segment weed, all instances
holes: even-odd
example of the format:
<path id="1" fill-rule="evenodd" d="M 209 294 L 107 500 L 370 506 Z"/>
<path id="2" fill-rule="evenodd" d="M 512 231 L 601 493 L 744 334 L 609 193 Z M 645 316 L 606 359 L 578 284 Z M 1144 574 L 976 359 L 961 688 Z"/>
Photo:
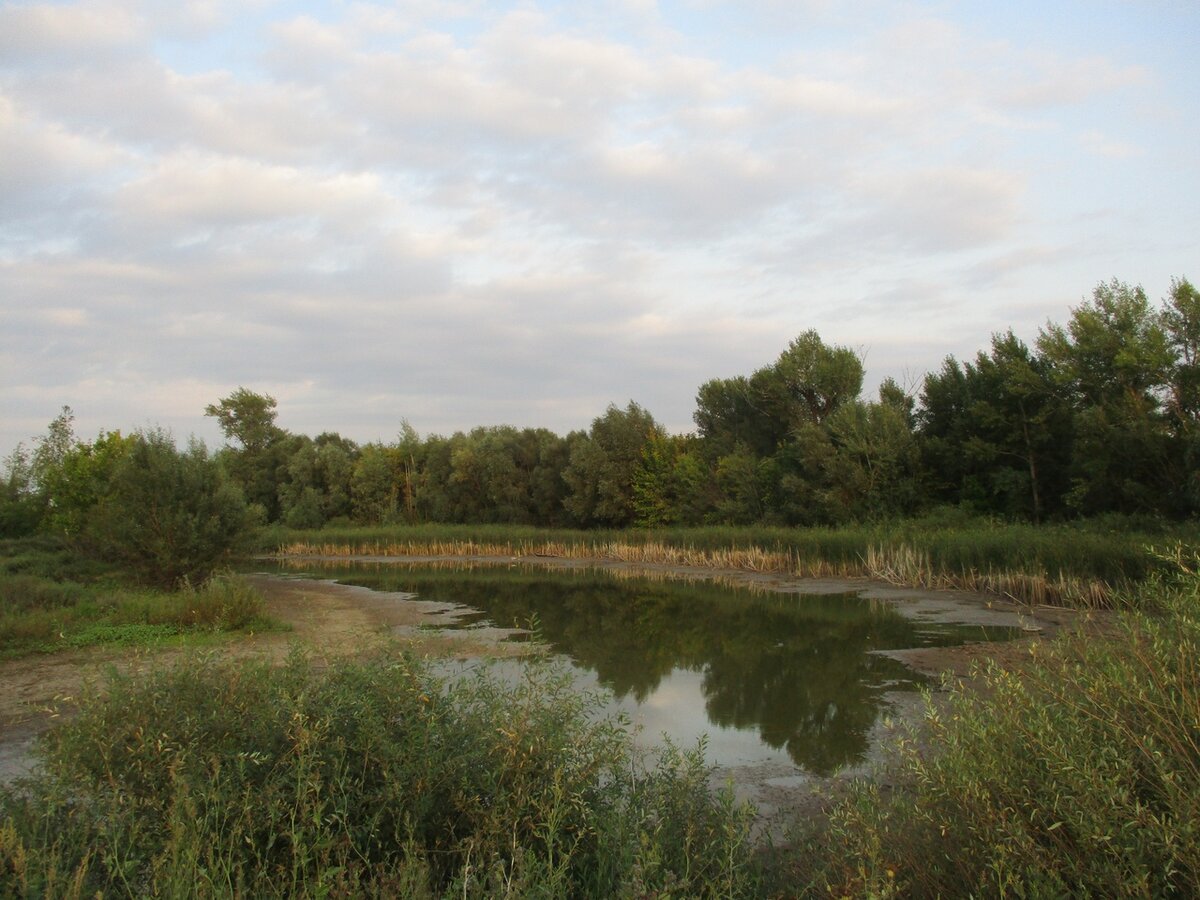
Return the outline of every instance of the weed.
<path id="1" fill-rule="evenodd" d="M 952 687 L 948 703 L 930 704 L 921 740 L 904 744 L 890 781 L 900 786 L 885 797 L 875 785 L 863 784 L 831 814 L 825 830 L 807 835 L 807 865 L 821 873 L 824 887 L 837 894 L 927 896 L 1191 896 L 1200 886 L 1200 623 L 1200 580 L 1192 571 L 1173 586 L 1155 579 L 1134 603 L 1155 608 L 1156 614 L 1128 612 L 1116 637 L 1069 636 L 1038 652 L 1019 673 L 991 666 L 981 670 L 978 688 Z"/>
<path id="2" fill-rule="evenodd" d="M 647 769 L 639 765 L 623 722 L 598 716 L 599 698 L 578 693 L 565 673 L 538 663 L 515 685 L 483 674 L 458 681 L 438 680 L 411 658 L 381 658 L 318 670 L 296 654 L 282 667 L 197 657 L 139 680 L 115 675 L 106 692 L 46 738 L 44 770 L 12 791 L 0 792 L 0 874 L 22 894 L 62 893 L 68 880 L 86 894 L 224 896 L 663 896 L 752 896 L 757 885 L 749 839 L 749 810 L 709 795 L 701 756 L 672 752 Z"/>

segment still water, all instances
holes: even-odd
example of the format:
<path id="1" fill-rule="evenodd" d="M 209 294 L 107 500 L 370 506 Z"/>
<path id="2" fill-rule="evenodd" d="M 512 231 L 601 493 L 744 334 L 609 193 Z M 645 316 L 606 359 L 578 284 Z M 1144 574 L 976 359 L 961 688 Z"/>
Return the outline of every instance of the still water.
<path id="1" fill-rule="evenodd" d="M 626 712 L 649 744 L 665 735 L 679 746 L 692 746 L 706 734 L 709 761 L 726 766 L 787 762 L 820 776 L 863 760 L 869 748 L 871 727 L 889 708 L 895 693 L 916 691 L 927 679 L 879 651 L 1012 638 L 1016 628 L 919 621 L 904 615 L 893 604 L 853 592 L 813 595 L 757 590 L 731 584 L 636 577 L 601 569 L 564 570 L 534 566 L 431 566 L 391 563 L 311 567 L 293 563 L 282 570 L 463 607 L 459 626 L 531 629 L 573 668 L 582 686 L 600 685 L 612 693 L 614 709 Z"/>

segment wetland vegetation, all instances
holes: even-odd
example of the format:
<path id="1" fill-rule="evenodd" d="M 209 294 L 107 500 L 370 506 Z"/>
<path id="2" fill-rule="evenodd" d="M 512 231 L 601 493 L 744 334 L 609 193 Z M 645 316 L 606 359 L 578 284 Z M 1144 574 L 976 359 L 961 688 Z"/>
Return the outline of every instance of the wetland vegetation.
<path id="1" fill-rule="evenodd" d="M 299 654 L 285 666 L 188 655 L 144 678 L 117 674 L 70 721 L 47 732 L 35 776 L 0 791 L 0 896 L 205 895 L 727 896 L 1194 895 L 1200 884 L 1200 691 L 1195 662 L 1200 640 L 1200 294 L 1182 278 L 1158 307 L 1123 282 L 1102 283 L 1064 326 L 1049 322 L 1031 347 L 1005 332 L 968 362 L 950 358 L 910 390 L 886 380 L 874 400 L 862 400 L 862 359 L 808 331 L 755 373 L 711 380 L 698 388 L 694 435 L 670 435 L 639 405 L 611 406 L 583 432 L 497 427 L 422 437 L 404 423 L 395 441 L 358 444 L 331 432 L 309 439 L 278 426 L 274 399 L 242 388 L 208 407 L 230 442 L 216 453 L 156 430 L 79 439 L 66 407 L 30 451 L 19 446 L 7 460 L 0 498 L 0 659 L 98 644 L 209 643 L 215 633 L 270 627 L 255 591 L 221 570 L 247 554 L 524 556 L 537 554 L 814 576 L 864 575 L 929 588 L 962 587 L 1020 601 L 1107 610 L 1107 625 L 1040 642 L 1016 668 L 987 667 L 930 703 L 925 723 L 899 746 L 882 781 L 865 781 L 798 823 L 785 845 L 755 847 L 748 810 L 710 788 L 705 763 L 689 748 L 639 765 L 626 731 L 552 668 L 533 666 L 527 680 L 447 681 L 401 651 L 319 667 Z M 530 600 L 550 641 L 607 627 L 564 595 L 547 600 L 530 587 Z M 606 669 L 609 688 L 636 693 L 663 665 L 649 651 L 634 667 Z M 684 658 L 711 641 L 698 626 L 670 635 Z M 717 707 L 733 721 L 747 711 L 716 687 Z M 843 610 L 821 612 L 834 631 L 853 632 Z M 740 611 L 718 603 L 705 614 L 729 624 Z"/>

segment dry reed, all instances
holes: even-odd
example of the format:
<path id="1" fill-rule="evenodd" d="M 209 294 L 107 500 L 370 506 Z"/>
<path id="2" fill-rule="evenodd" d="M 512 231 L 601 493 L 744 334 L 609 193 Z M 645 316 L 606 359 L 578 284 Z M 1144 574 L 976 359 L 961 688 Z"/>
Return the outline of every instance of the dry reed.
<path id="1" fill-rule="evenodd" d="M 869 546 L 864 557 L 841 562 L 803 556 L 794 552 L 757 548 L 701 549 L 657 543 L 633 544 L 614 542 L 588 543 L 538 542 L 412 541 L 358 544 L 316 544 L 297 542 L 279 548 L 279 558 L 391 559 L 416 558 L 514 559 L 533 558 L 589 559 L 652 566 L 783 574 L 796 577 L 871 577 L 899 586 L 964 590 L 991 594 L 1032 606 L 1065 606 L 1094 609 L 1111 606 L 1114 594 L 1111 585 L 1096 579 L 1049 576 L 1046 572 L 981 571 L 973 568 L 960 571 L 937 569 L 927 552 L 906 544 Z"/>

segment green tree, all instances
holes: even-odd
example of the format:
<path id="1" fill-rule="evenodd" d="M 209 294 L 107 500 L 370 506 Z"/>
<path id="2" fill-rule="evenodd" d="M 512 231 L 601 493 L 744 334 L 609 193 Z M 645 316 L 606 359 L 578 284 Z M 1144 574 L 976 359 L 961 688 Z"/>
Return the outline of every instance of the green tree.
<path id="1" fill-rule="evenodd" d="M 738 376 L 733 378 L 710 380 L 698 389 L 696 400 L 697 407 L 693 415 L 706 456 L 714 461 L 741 448 L 748 449 L 758 457 L 772 454 L 786 433 L 786 424 L 771 420 L 760 397 L 762 383 L 752 386 L 750 378 Z"/>
<path id="2" fill-rule="evenodd" d="M 1040 334 L 1037 347 L 1053 368 L 1053 374 L 1074 408 L 1074 433 L 1071 489 L 1067 501 L 1081 513 L 1118 512 L 1163 512 L 1170 507 L 1181 477 L 1162 410 L 1175 360 L 1160 315 L 1152 309 L 1141 287 L 1131 287 L 1116 280 L 1096 287 L 1092 301 L 1074 309 L 1066 327 L 1050 324 Z"/>
<path id="3" fill-rule="evenodd" d="M 332 519 L 348 518 L 352 510 L 352 479 L 355 461 L 359 451 L 355 443 L 334 433 L 323 433 L 314 440 L 303 437 L 295 438 L 296 447 L 286 465 L 286 480 L 279 487 L 279 498 L 282 521 L 290 527 L 301 528 L 319 528 Z"/>
<path id="4" fill-rule="evenodd" d="M 90 511 L 104 491 L 116 465 L 129 448 L 132 439 L 122 437 L 119 432 L 102 433 L 93 443 L 76 439 L 73 427 L 74 415 L 69 406 L 64 406 L 58 416 L 50 423 L 46 435 L 38 440 L 36 448 L 21 477 L 30 496 L 28 501 L 38 508 L 37 520 L 43 530 L 67 538 L 77 538 Z"/>
<path id="5" fill-rule="evenodd" d="M 51 504 L 57 482 L 61 477 L 61 472 L 65 459 L 78 442 L 73 429 L 74 413 L 69 406 L 64 405 L 59 414 L 51 421 L 44 436 L 37 439 L 30 463 L 30 473 L 33 485 L 43 503 L 47 506 Z"/>
<path id="6" fill-rule="evenodd" d="M 919 503 L 919 450 L 904 407 L 893 402 L 868 403 L 857 401 L 845 404 L 829 417 L 828 428 L 834 451 L 827 464 L 827 478 L 839 504 L 849 516 L 857 519 L 889 517 L 911 514 Z"/>
<path id="7" fill-rule="evenodd" d="M 1169 344 L 1175 356 L 1170 376 L 1170 394 L 1168 408 L 1177 445 L 1176 455 L 1181 476 L 1180 505 L 1177 512 L 1193 515 L 1200 513 L 1200 292 L 1185 278 L 1173 279 L 1162 317 Z"/>
<path id="8" fill-rule="evenodd" d="M 634 510 L 634 525 L 645 528 L 652 528 L 672 524 L 678 520 L 678 490 L 675 481 L 675 467 L 678 455 L 678 440 L 655 430 L 643 445 L 641 464 L 633 474 L 632 499 Z"/>
<path id="9" fill-rule="evenodd" d="M 611 404 L 604 415 L 595 419 L 588 435 L 576 438 L 571 449 L 569 462 L 563 474 L 570 491 L 564 502 L 567 509 L 579 523 L 586 526 L 598 524 L 621 527 L 631 524 L 635 516 L 633 493 L 634 477 L 641 465 L 643 448 L 648 440 L 661 431 L 651 415 L 632 400 L 624 410 Z"/>
<path id="10" fill-rule="evenodd" d="M 234 480 L 241 488 L 248 503 L 259 506 L 268 521 L 278 521 L 281 516 L 280 489 L 288 480 L 287 463 L 299 447 L 288 433 L 275 424 L 277 403 L 275 398 L 240 387 L 230 395 L 206 407 L 205 415 L 216 419 L 227 440 L 234 443 L 220 456 Z"/>
<path id="11" fill-rule="evenodd" d="M 845 347 L 826 345 L 815 330 L 809 330 L 794 339 L 773 364 L 759 369 L 751 376 L 712 380 L 702 385 L 697 394 L 697 407 L 694 417 L 708 458 L 713 461 L 730 454 L 738 455 L 747 451 L 760 458 L 771 456 L 800 429 L 809 424 L 821 425 L 839 406 L 856 398 L 860 392 L 864 373 L 861 361 L 853 351 Z"/>
<path id="12" fill-rule="evenodd" d="M 713 517 L 722 524 L 741 525 L 753 524 L 762 520 L 767 512 L 767 500 L 772 466 L 747 448 L 736 448 L 718 460 L 714 474 L 717 496 Z"/>
<path id="13" fill-rule="evenodd" d="M 351 494 L 354 520 L 367 524 L 390 524 L 402 521 L 404 505 L 401 497 L 402 471 L 402 458 L 397 448 L 371 442 L 362 447 L 351 476 Z"/>
<path id="14" fill-rule="evenodd" d="M 275 424 L 277 400 L 269 395 L 256 393 L 243 387 L 240 387 L 227 397 L 221 398 L 217 404 L 208 404 L 205 409 L 205 415 L 216 418 L 227 440 L 236 441 L 242 450 L 252 453 L 262 451 L 283 436 L 284 432 Z"/>
<path id="15" fill-rule="evenodd" d="M 1170 371 L 1171 394 L 1168 401 L 1171 412 L 1180 422 L 1196 423 L 1200 418 L 1200 292 L 1185 278 L 1172 280 L 1171 290 L 1162 312 L 1162 322 L 1169 346 L 1174 355 Z"/>
<path id="16" fill-rule="evenodd" d="M 791 405 L 787 418 L 795 425 L 801 422 L 809 422 L 820 425 L 842 405 L 857 398 L 861 390 L 864 372 L 860 358 L 850 348 L 825 345 L 815 330 L 809 330 L 792 341 L 775 364 L 774 368 L 777 378 L 784 388 Z"/>
<path id="17" fill-rule="evenodd" d="M 979 351 L 974 362 L 963 365 L 949 358 L 941 371 L 926 377 L 919 416 L 921 445 L 927 472 L 939 499 L 967 503 L 979 511 L 1039 521 L 1046 515 L 1062 512 L 1072 443 L 1072 412 L 1053 376 L 1052 366 L 1011 333 L 993 335 L 991 352 Z"/>
<path id="18" fill-rule="evenodd" d="M 126 566 L 146 582 L 171 588 L 184 579 L 200 582 L 222 563 L 243 537 L 248 525 L 247 510 L 240 491 L 209 456 L 203 444 L 192 439 L 185 451 L 179 451 L 168 433 L 158 430 L 132 435 L 130 450 L 119 459 L 104 493 L 89 514 L 85 530 L 86 545 L 96 554 Z"/>
<path id="19" fill-rule="evenodd" d="M 0 537 L 8 538 L 26 536 L 36 531 L 42 518 L 42 508 L 35 490 L 30 455 L 23 445 L 19 443 L 11 454 L 5 458 L 3 465 L 3 479 L 0 485 Z"/>

